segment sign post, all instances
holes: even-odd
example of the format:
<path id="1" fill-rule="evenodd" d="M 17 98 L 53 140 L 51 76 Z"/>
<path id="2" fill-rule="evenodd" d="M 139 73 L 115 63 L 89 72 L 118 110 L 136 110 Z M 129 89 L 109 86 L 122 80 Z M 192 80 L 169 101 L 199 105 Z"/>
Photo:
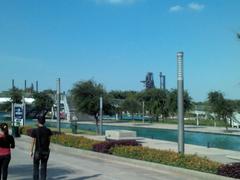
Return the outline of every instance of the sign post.
<path id="1" fill-rule="evenodd" d="M 13 125 L 19 127 L 19 126 L 23 126 L 24 122 L 24 104 L 15 104 L 15 102 L 13 106 L 14 108 L 14 117 L 13 121 L 14 119 Z"/>
<path id="2" fill-rule="evenodd" d="M 19 127 L 24 125 L 25 109 L 24 104 L 22 104 L 12 103 L 12 132 L 13 136 L 18 137 L 20 137 L 19 128 Z"/>

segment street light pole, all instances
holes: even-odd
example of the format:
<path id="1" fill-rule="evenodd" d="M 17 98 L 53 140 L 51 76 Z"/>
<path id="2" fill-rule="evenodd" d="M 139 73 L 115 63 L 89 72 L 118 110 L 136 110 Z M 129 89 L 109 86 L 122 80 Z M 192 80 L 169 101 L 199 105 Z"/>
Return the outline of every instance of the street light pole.
<path id="1" fill-rule="evenodd" d="M 60 122 L 60 103 L 61 99 L 60 86 L 60 78 L 58 78 L 57 81 L 57 128 L 59 133 L 61 132 L 61 128 L 60 125 L 61 127 Z"/>
<path id="2" fill-rule="evenodd" d="M 145 112 L 144 114 L 145 110 L 145 102 L 143 100 L 142 105 L 142 120 L 144 124 L 145 122 L 145 117 L 144 119 Z"/>
<path id="3" fill-rule="evenodd" d="M 103 99 L 104 98 L 100 97 L 100 135 L 103 135 Z"/>
<path id="4" fill-rule="evenodd" d="M 183 102 L 184 88 L 184 84 L 183 67 L 183 59 L 184 53 L 182 52 L 178 52 L 177 55 L 177 78 L 178 96 L 178 152 L 182 154 L 184 154 L 184 106 Z"/>

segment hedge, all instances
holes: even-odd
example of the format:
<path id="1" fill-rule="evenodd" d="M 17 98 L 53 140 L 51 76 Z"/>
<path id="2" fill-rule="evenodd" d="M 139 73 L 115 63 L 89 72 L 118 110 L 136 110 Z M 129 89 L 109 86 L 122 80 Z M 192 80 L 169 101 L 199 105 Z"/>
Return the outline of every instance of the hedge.
<path id="1" fill-rule="evenodd" d="M 93 151 L 98 152 L 111 154 L 110 149 L 115 147 L 116 146 L 138 146 L 142 145 L 135 140 L 119 140 L 117 141 L 106 141 L 98 143 L 99 144 L 94 144 L 93 147 Z"/>
<path id="2" fill-rule="evenodd" d="M 92 150 L 94 144 L 96 144 L 100 142 L 101 141 L 98 141 L 90 139 L 80 136 L 76 136 L 61 134 L 59 135 L 55 135 L 51 137 L 51 142 L 58 144 L 64 145 L 65 146 L 79 148 L 87 150 Z"/>
<path id="3" fill-rule="evenodd" d="M 100 141 L 92 140 L 81 136 L 77 136 L 67 135 L 63 133 L 60 133 L 56 131 L 52 131 L 53 135 L 51 138 L 51 142 L 58 144 L 64 145 L 65 146 L 79 148 L 87 150 L 92 150 L 93 145 L 99 143 L 100 143 Z M 20 128 L 20 133 L 23 134 L 30 136 L 33 128 L 29 126 L 25 126 Z"/>
<path id="4" fill-rule="evenodd" d="M 152 148 L 137 146 L 117 146 L 111 149 L 111 154 L 123 157 L 130 158 L 147 161 L 164 164 L 167 165 L 180 167 L 210 173 L 214 173 L 215 175 L 217 171 L 221 164 L 217 162 L 212 161 L 205 158 L 198 157 L 197 155 L 182 155 L 173 151 L 168 150 L 168 151 L 164 150 L 150 149 Z"/>
<path id="5" fill-rule="evenodd" d="M 228 164 L 220 166 L 217 172 L 218 175 L 226 176 L 234 178 L 239 178 L 240 180 L 240 163 L 231 163 L 233 164 Z"/>

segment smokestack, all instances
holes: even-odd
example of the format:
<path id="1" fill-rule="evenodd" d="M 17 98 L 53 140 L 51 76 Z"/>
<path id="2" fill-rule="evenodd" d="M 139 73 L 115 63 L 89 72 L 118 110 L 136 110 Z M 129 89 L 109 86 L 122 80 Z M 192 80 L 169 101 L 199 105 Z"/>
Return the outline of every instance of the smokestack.
<path id="1" fill-rule="evenodd" d="M 12 89 L 14 89 L 15 88 L 14 79 L 12 79 Z"/>
<path id="2" fill-rule="evenodd" d="M 162 80 L 163 75 L 162 77 L 162 72 L 160 72 L 160 89 L 163 89 L 163 80 L 162 82 L 163 78 Z"/>
<path id="3" fill-rule="evenodd" d="M 38 92 L 38 81 L 36 81 L 36 92 Z"/>
<path id="4" fill-rule="evenodd" d="M 27 85 L 27 81 L 25 79 L 24 84 L 24 90 L 26 93 Z"/>
<path id="5" fill-rule="evenodd" d="M 166 76 L 164 74 L 162 77 L 162 85 L 164 91 L 166 88 Z"/>
<path id="6" fill-rule="evenodd" d="M 35 92 L 34 91 L 34 85 L 35 84 L 31 83 L 31 93 Z"/>

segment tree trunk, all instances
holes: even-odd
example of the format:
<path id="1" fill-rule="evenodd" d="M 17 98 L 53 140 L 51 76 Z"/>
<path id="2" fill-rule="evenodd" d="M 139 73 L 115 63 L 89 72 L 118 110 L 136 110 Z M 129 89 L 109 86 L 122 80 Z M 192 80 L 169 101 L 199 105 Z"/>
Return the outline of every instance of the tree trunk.
<path id="1" fill-rule="evenodd" d="M 49 110 L 45 110 L 45 112 L 43 114 L 44 117 L 47 115 L 48 111 Z"/>
<path id="2" fill-rule="evenodd" d="M 121 111 L 120 113 L 120 120 L 124 119 L 123 118 L 123 115 Z"/>
<path id="3" fill-rule="evenodd" d="M 227 118 L 224 118 L 225 125 L 226 129 L 227 132 L 228 130 L 228 125 Z"/>

